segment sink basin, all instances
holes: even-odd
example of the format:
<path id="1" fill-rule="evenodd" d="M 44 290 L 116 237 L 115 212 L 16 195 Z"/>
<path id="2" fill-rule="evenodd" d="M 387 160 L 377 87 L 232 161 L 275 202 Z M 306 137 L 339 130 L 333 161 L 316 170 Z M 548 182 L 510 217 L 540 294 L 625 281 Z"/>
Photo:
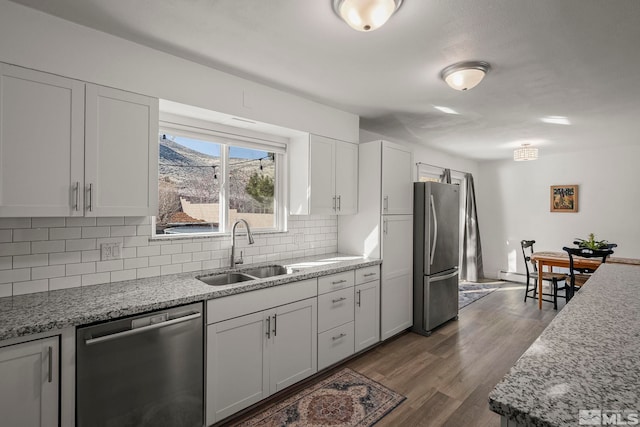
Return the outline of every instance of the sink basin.
<path id="1" fill-rule="evenodd" d="M 246 274 L 234 272 L 229 273 L 225 273 L 205 276 L 201 276 L 195 277 L 199 280 L 209 285 L 214 286 L 220 286 L 243 282 L 257 279 L 256 278 Z"/>
<path id="2" fill-rule="evenodd" d="M 249 268 L 241 270 L 242 273 L 259 278 L 266 278 L 274 276 L 283 275 L 290 273 L 292 271 L 281 265 L 269 265 L 267 266 Z"/>

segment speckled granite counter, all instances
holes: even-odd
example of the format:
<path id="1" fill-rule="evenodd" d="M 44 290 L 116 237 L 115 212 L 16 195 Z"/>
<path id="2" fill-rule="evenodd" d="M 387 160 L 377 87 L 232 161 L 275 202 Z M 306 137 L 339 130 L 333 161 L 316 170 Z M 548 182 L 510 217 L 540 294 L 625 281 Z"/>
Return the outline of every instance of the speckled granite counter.
<path id="1" fill-rule="evenodd" d="M 588 282 L 562 310 L 489 395 L 490 409 L 520 426 L 579 426 L 579 410 L 604 410 L 640 412 L 640 266 L 608 264 L 602 264 Z"/>
<path id="2" fill-rule="evenodd" d="M 290 274 L 222 286 L 210 286 L 194 278 L 199 275 L 230 271 L 226 269 L 212 270 L 179 274 L 141 279 L 11 297 L 0 298 L 0 340 L 111 319 L 143 312 L 231 295 L 354 269 L 380 264 L 381 260 L 338 254 L 333 254 L 306 258 L 239 266 L 236 271 L 255 266 L 278 264 L 293 268 L 294 272 Z"/>

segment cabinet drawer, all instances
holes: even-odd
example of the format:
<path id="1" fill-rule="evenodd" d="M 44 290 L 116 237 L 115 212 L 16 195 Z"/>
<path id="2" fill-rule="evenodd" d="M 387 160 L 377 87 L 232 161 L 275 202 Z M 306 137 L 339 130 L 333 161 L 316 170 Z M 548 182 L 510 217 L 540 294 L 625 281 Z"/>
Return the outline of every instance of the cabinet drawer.
<path id="1" fill-rule="evenodd" d="M 372 266 L 355 270 L 355 281 L 356 285 L 380 279 L 380 266 L 376 265 Z"/>
<path id="2" fill-rule="evenodd" d="M 348 271 L 318 278 L 318 294 L 323 294 L 329 292 L 354 286 L 354 271 L 350 270 L 352 271 Z"/>
<path id="3" fill-rule="evenodd" d="M 348 357 L 354 353 L 354 323 L 350 322 L 329 330 L 318 335 L 318 370 L 322 369 Z"/>
<path id="4" fill-rule="evenodd" d="M 354 291 L 352 287 L 340 290 L 318 296 L 318 331 L 323 332 L 335 327 L 354 320 Z"/>

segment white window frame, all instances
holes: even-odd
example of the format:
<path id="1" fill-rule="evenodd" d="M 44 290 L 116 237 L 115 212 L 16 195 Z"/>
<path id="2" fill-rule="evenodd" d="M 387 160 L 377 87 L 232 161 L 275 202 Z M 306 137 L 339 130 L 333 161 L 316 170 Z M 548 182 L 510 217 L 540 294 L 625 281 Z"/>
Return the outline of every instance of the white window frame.
<path id="1" fill-rule="evenodd" d="M 250 136 L 243 129 L 237 128 L 238 134 L 229 132 L 229 127 L 225 125 L 223 131 L 217 130 L 216 124 L 195 119 L 167 114 L 165 114 L 159 125 L 159 135 L 166 134 L 206 141 L 220 145 L 220 177 L 223 181 L 220 187 L 220 217 L 219 232 L 210 232 L 175 234 L 156 234 L 156 216 L 151 217 L 151 239 L 186 239 L 198 237 L 224 237 L 230 235 L 232 226 L 229 222 L 229 182 L 228 177 L 229 147 L 231 146 L 263 150 L 275 153 L 276 164 L 274 184 L 274 211 L 275 223 L 273 228 L 252 228 L 253 234 L 287 233 L 287 187 L 286 183 L 288 162 L 287 155 L 288 139 L 275 136 L 260 134 L 256 137 L 257 132 L 250 132 Z"/>

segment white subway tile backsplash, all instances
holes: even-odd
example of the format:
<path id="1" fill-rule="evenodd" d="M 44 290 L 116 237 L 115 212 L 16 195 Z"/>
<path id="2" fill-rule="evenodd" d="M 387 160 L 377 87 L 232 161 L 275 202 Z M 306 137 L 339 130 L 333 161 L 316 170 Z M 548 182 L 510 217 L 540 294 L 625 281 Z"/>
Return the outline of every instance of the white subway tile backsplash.
<path id="1" fill-rule="evenodd" d="M 81 263 L 81 252 L 64 252 L 62 253 L 55 253 L 49 254 L 49 265 L 68 264 Z"/>
<path id="2" fill-rule="evenodd" d="M 81 227 L 70 227 L 66 228 L 49 228 L 49 238 L 53 240 L 64 239 L 64 240 L 71 239 L 77 239 L 81 238 Z"/>
<path id="3" fill-rule="evenodd" d="M 40 254 L 36 255 L 31 255 L 13 256 L 13 268 L 22 268 L 42 266 L 47 266 L 49 262 L 48 261 L 48 255 L 44 254 Z"/>
<path id="4" fill-rule="evenodd" d="M 49 228 L 39 228 L 37 229 L 13 229 L 13 241 L 15 242 L 36 241 L 49 240 Z"/>
<path id="5" fill-rule="evenodd" d="M 53 265 L 55 266 L 38 267 L 32 268 L 31 275 L 32 280 L 42 279 L 46 279 L 60 277 L 65 277 L 65 265 Z"/>
<path id="6" fill-rule="evenodd" d="M 229 264 L 231 237 L 200 238 L 173 240 L 149 240 L 151 233 L 151 222 L 149 217 L 122 217 L 88 218 L 75 217 L 71 218 L 0 218 L 0 296 L 21 293 L 60 289 L 170 274 L 220 268 Z M 255 244 L 249 246 L 244 234 L 238 236 L 236 255 L 242 250 L 245 263 L 285 260 L 307 255 L 329 253 L 337 251 L 337 220 L 335 216 L 325 215 L 289 217 L 289 233 L 255 235 Z M 121 259 L 102 261 L 100 257 L 100 246 L 104 243 L 121 243 Z"/>
<path id="7" fill-rule="evenodd" d="M 31 228 L 31 218 L 0 218 L 0 229 L 6 229 L 27 228 Z"/>
<path id="8" fill-rule="evenodd" d="M 65 217 L 45 217 L 41 218 L 35 217 L 37 218 L 32 218 L 31 224 L 31 228 L 44 228 L 61 227 L 65 227 Z"/>
<path id="9" fill-rule="evenodd" d="M 71 240 L 66 240 L 66 251 L 76 251 L 93 250 L 97 249 L 96 239 L 75 239 Z"/>
<path id="10" fill-rule="evenodd" d="M 71 276 L 87 274 L 95 273 L 96 271 L 95 262 L 90 262 L 88 263 L 66 264 L 66 275 Z"/>
<path id="11" fill-rule="evenodd" d="M 124 225 L 124 217 L 99 217 L 101 218 L 97 218 L 96 226 L 119 226 Z"/>
<path id="12" fill-rule="evenodd" d="M 49 279 L 49 290 L 51 291 L 55 290 L 73 288 L 81 286 L 81 276 L 70 276 L 68 277 L 53 278 Z"/>
<path id="13" fill-rule="evenodd" d="M 33 254 L 52 253 L 56 253 L 65 252 L 66 245 L 64 240 L 50 240 L 46 241 L 39 241 L 31 243 L 31 251 Z"/>
<path id="14" fill-rule="evenodd" d="M 96 217 L 67 217 L 66 220 L 66 227 L 85 227 L 96 226 Z"/>
<path id="15" fill-rule="evenodd" d="M 13 283 L 13 295 L 19 295 L 40 292 L 48 291 L 48 279 L 40 279 L 42 280 L 27 281 L 23 282 Z"/>
<path id="16" fill-rule="evenodd" d="M 102 273 L 88 274 L 82 275 L 82 286 L 86 286 L 105 283 L 110 283 L 110 272 L 100 272 Z"/>

